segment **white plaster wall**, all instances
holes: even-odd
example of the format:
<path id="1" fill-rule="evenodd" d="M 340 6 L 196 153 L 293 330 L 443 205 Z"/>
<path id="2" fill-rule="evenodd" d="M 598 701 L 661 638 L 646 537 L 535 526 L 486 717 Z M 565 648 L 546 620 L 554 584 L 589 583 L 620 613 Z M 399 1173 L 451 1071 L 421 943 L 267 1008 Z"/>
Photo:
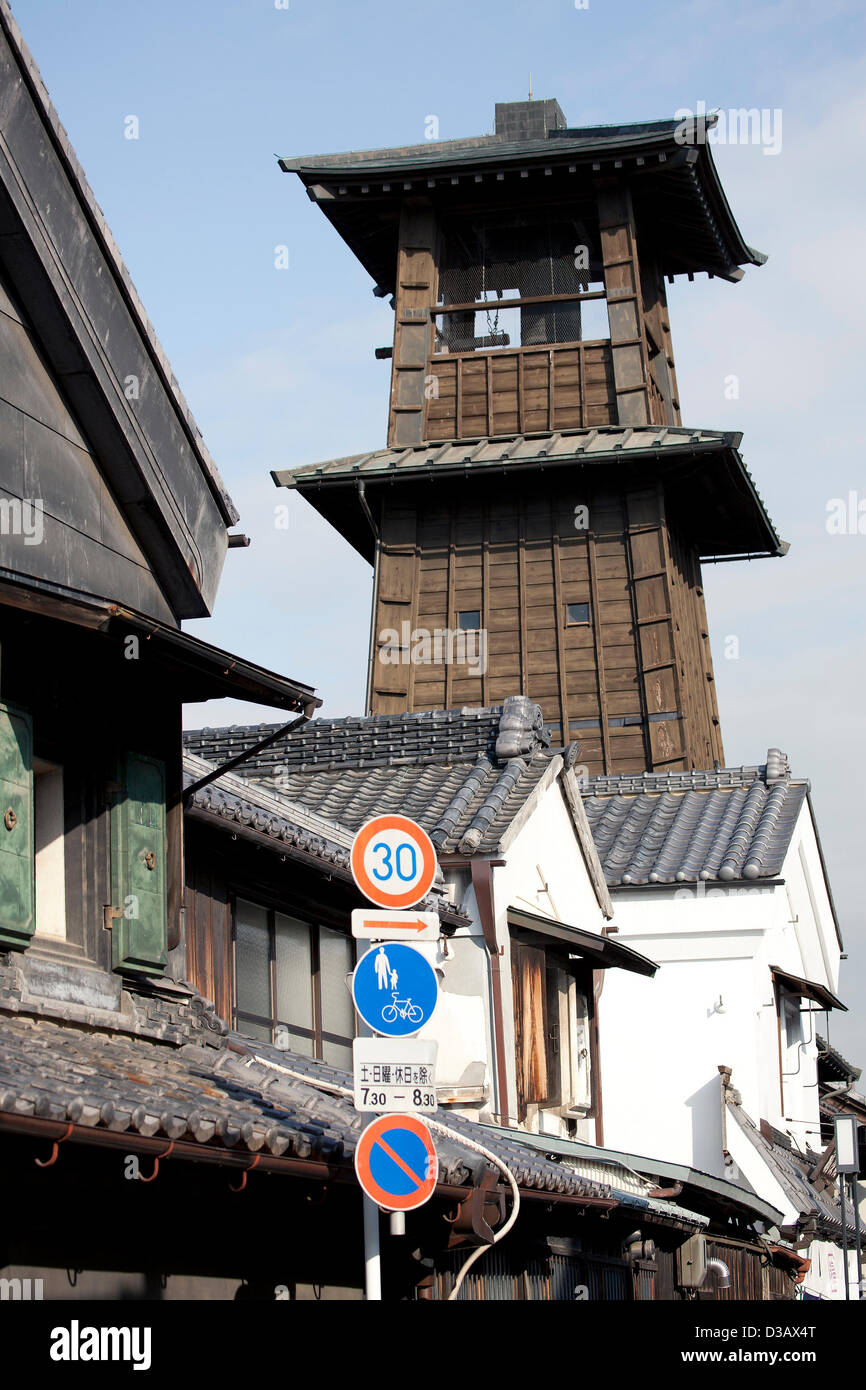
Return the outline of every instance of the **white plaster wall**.
<path id="1" fill-rule="evenodd" d="M 657 961 L 661 968 L 651 983 L 615 970 L 607 972 L 599 1012 L 606 1145 L 687 1163 L 723 1177 L 718 1065 L 730 1066 L 745 1109 L 756 1125 L 762 1117 L 804 1146 L 820 1147 L 816 1077 L 816 1015 L 803 1015 L 804 1044 L 798 1075 L 785 1077 L 784 1107 L 781 1086 L 777 1019 L 770 965 L 833 988 L 839 953 L 828 898 L 821 879 L 813 879 L 809 893 L 804 866 L 821 873 L 811 816 L 807 804 L 800 813 L 782 875 L 785 887 L 642 889 L 613 895 L 619 940 Z M 721 996 L 723 1013 L 714 1009 Z M 650 985 L 650 1000 L 641 985 Z"/>

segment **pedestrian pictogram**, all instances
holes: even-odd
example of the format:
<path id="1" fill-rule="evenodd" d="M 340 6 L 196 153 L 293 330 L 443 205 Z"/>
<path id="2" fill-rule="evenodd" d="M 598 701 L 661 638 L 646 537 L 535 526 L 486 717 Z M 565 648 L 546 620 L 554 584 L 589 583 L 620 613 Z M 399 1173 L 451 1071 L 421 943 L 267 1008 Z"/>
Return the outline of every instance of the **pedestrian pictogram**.
<path id="1" fill-rule="evenodd" d="M 410 942 L 436 940 L 443 934 L 438 913 L 407 910 L 379 911 L 372 909 L 353 909 L 351 916 L 352 935 L 356 938 L 381 941 L 386 940 L 403 940 Z"/>
<path id="2" fill-rule="evenodd" d="M 386 945 L 374 946 L 364 955 L 355 968 L 352 981 L 352 991 L 355 1008 L 363 1020 L 374 1032 L 393 1037 L 401 1037 L 417 1032 L 432 1016 L 438 1000 L 438 980 L 432 965 L 420 952 L 402 943 L 390 942 Z"/>
<path id="3" fill-rule="evenodd" d="M 424 1121 L 413 1115 L 388 1115 L 377 1118 L 362 1133 L 355 1152 L 355 1171 L 364 1192 L 372 1201 L 389 1211 L 407 1211 L 422 1206 L 433 1194 L 438 1176 L 438 1160 L 430 1130 Z"/>
<path id="4" fill-rule="evenodd" d="M 365 897 L 383 908 L 408 908 L 422 900 L 430 890 L 436 874 L 437 864 L 434 846 L 425 831 L 408 817 L 397 815 L 382 815 L 369 821 L 357 832 L 351 848 L 351 869 L 356 884 Z"/>

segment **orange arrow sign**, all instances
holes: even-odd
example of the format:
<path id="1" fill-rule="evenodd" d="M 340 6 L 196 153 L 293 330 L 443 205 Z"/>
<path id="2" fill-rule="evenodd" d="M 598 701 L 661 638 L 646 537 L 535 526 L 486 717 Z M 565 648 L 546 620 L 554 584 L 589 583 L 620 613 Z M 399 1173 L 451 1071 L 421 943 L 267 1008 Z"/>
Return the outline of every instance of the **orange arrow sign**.
<path id="1" fill-rule="evenodd" d="M 378 911 L 366 908 L 352 910 L 352 935 L 357 938 L 382 941 L 398 939 L 408 934 L 414 935 L 417 940 L 436 940 L 442 933 L 438 912 L 417 912 L 408 914 L 390 910 Z"/>
<path id="2" fill-rule="evenodd" d="M 427 924 L 423 919 L 418 918 L 404 921 L 391 919 L 387 924 L 388 931 L 409 931 L 422 932 L 427 930 Z M 383 925 L 381 921 L 365 919 L 363 923 L 364 927 L 370 930 L 382 930 Z"/>

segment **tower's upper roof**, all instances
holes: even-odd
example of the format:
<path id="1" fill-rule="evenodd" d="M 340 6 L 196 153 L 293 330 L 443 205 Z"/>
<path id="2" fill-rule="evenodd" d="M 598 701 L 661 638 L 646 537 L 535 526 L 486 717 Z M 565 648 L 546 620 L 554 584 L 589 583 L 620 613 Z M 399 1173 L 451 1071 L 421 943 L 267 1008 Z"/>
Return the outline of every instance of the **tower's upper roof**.
<path id="1" fill-rule="evenodd" d="M 663 274 L 703 272 L 734 280 L 742 278 L 741 265 L 760 265 L 767 258 L 746 243 L 729 208 L 707 141 L 708 131 L 717 122 L 714 115 L 610 126 L 568 127 L 556 101 L 498 104 L 495 134 L 391 148 L 279 159 L 283 171 L 298 173 L 307 190 L 384 292 L 393 293 L 400 207 L 405 196 L 430 196 L 446 211 L 481 202 L 487 207 L 540 197 L 587 197 L 595 180 L 613 176 L 629 182 L 642 241 L 650 242 Z"/>

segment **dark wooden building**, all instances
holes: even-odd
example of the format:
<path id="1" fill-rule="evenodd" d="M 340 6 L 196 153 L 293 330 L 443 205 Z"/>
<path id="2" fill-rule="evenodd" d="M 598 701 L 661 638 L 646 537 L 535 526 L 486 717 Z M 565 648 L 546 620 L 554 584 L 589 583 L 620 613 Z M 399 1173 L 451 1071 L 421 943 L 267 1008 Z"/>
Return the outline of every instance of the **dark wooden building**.
<path id="1" fill-rule="evenodd" d="M 703 273 L 733 281 L 766 258 L 745 244 L 720 187 L 703 126 L 667 122 L 572 130 L 555 100 L 497 105 L 495 135 L 407 148 L 281 160 L 294 173 L 395 307 L 391 381 L 386 449 L 274 474 L 277 483 L 298 489 L 376 568 L 368 711 L 390 713 L 464 704 L 491 705 L 518 691 L 540 703 L 558 744 L 578 737 L 588 773 L 711 767 L 723 754 L 701 575 L 702 562 L 785 553 L 738 452 L 739 435 L 682 427 L 664 278 Z"/>

